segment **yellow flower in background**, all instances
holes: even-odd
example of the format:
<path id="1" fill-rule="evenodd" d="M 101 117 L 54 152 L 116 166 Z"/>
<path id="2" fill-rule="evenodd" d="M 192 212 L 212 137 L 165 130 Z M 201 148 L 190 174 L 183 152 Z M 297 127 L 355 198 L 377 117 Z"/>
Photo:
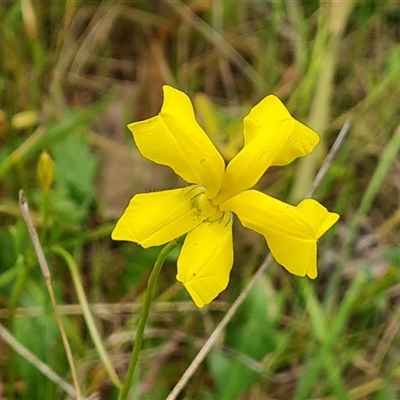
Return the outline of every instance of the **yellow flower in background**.
<path id="1" fill-rule="evenodd" d="M 340 218 L 337 214 L 328 212 L 326 208 L 313 199 L 305 199 L 296 206 L 289 205 L 258 191 L 251 189 L 269 167 L 286 165 L 296 158 L 309 154 L 318 143 L 319 137 L 314 131 L 294 119 L 278 98 L 272 95 L 267 96 L 254 107 L 244 119 L 244 146 L 226 167 L 222 157 L 209 138 L 197 122 L 191 102 L 186 94 L 169 86 L 163 86 L 164 100 L 160 114 L 146 120 L 127 125 L 133 134 L 136 145 L 143 156 L 151 161 L 171 167 L 189 186 L 176 189 L 135 195 L 113 230 L 112 239 L 136 242 L 145 248 L 164 244 L 187 233 L 177 264 L 177 280 L 183 283 L 197 306 L 202 307 L 210 302 L 227 286 L 233 262 L 232 213 L 236 214 L 243 225 L 263 235 L 274 258 L 290 272 L 296 275 L 313 278 L 317 277 L 317 240 Z"/>
<path id="2" fill-rule="evenodd" d="M 41 154 L 37 166 L 37 173 L 39 180 L 41 186 L 44 191 L 48 191 L 52 185 L 55 177 L 55 164 L 48 152 L 44 150 Z"/>

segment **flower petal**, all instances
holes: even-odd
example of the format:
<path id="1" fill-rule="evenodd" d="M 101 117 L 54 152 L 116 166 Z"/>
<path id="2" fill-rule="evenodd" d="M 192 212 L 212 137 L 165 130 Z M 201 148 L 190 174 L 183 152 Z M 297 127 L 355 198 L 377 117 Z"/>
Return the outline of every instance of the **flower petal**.
<path id="1" fill-rule="evenodd" d="M 216 222 L 205 222 L 192 231 L 188 233 L 178 259 L 178 269 L 177 280 L 183 283 L 198 308 L 200 308 L 209 303 L 221 292 L 227 287 L 230 271 L 232 267 L 233 261 L 232 222 L 232 217 L 230 213 L 225 213 L 222 219 Z"/>
<path id="2" fill-rule="evenodd" d="M 208 207 L 203 207 L 201 199 L 206 197 L 204 187 L 190 186 L 185 188 L 171 190 L 152 193 L 138 194 L 132 198 L 127 208 L 117 223 L 112 233 L 112 239 L 117 240 L 124 240 L 136 242 L 145 248 L 160 245 L 168 242 L 184 234 L 193 229 L 216 211 Z M 207 199 L 205 203 L 209 202 Z"/>
<path id="3" fill-rule="evenodd" d="M 236 194 L 253 187 L 271 165 L 286 165 L 298 157 L 308 155 L 319 141 L 318 135 L 309 128 L 294 119 L 280 100 L 275 96 L 269 95 L 256 105 L 244 119 L 244 148 L 229 162 L 222 183 L 221 190 L 213 201 L 217 204 Z"/>
<path id="4" fill-rule="evenodd" d="M 211 140 L 197 122 L 194 114 L 193 107 L 189 98 L 186 94 L 169 86 L 163 86 L 164 100 L 160 114 L 155 117 L 127 125 L 134 137 L 137 146 L 142 155 L 152 161 L 170 167 L 187 182 L 206 186 L 208 198 L 212 198 L 219 189 L 225 166 L 223 159 Z"/>
<path id="5" fill-rule="evenodd" d="M 280 151 L 275 156 L 272 165 L 278 166 L 287 165 L 295 159 L 309 154 L 319 142 L 319 138 L 318 134 L 308 127 L 295 119 L 291 115 L 279 98 L 273 95 L 269 95 L 256 105 L 244 119 L 244 136 L 245 144 L 249 144 L 253 140 L 260 136 L 273 132 L 277 125 L 287 125 L 287 134 L 282 138 L 283 146 Z"/>
<path id="6" fill-rule="evenodd" d="M 285 143 L 280 152 L 276 156 L 273 161 L 272 166 L 282 166 L 290 163 L 297 158 L 305 156 L 312 152 L 315 147 L 319 142 L 319 137 L 317 133 L 305 125 L 293 118 L 293 126 Z"/>
<path id="7" fill-rule="evenodd" d="M 317 258 L 316 254 L 318 238 L 324 234 L 339 218 L 338 214 L 329 212 L 319 203 L 312 199 L 303 200 L 297 207 L 292 206 L 254 190 L 248 190 L 229 199 L 220 205 L 221 211 L 231 211 L 236 213 L 243 225 L 263 235 L 266 239 L 271 252 L 278 263 L 282 265 L 290 272 L 296 275 L 303 276 L 307 275 L 311 278 L 317 277 Z"/>

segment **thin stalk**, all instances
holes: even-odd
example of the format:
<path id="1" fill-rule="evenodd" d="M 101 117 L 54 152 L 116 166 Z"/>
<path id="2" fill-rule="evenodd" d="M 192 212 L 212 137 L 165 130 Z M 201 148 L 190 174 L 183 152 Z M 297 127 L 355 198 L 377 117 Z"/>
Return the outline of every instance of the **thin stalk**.
<path id="1" fill-rule="evenodd" d="M 64 249 L 56 246 L 53 250 L 63 258 L 69 269 L 71 274 L 74 286 L 83 315 L 85 321 L 99 357 L 111 380 L 116 387 L 120 388 L 122 385 L 116 372 L 108 356 L 98 331 L 87 300 L 77 266 L 71 255 Z"/>
<path id="2" fill-rule="evenodd" d="M 52 309 L 55 317 L 62 340 L 69 364 L 75 390 L 75 398 L 78 400 L 82 399 L 81 393 L 77 376 L 77 372 L 75 366 L 71 350 L 57 306 L 51 281 L 51 274 L 42 248 L 40 243 L 39 238 L 31 217 L 27 200 L 23 190 L 19 190 L 19 205 L 35 250 L 42 273 L 45 279 L 46 286 L 50 297 Z"/>
<path id="3" fill-rule="evenodd" d="M 144 332 L 149 314 L 151 304 L 155 293 L 159 274 L 167 256 L 177 245 L 179 239 L 175 239 L 166 245 L 161 251 L 156 261 L 147 283 L 147 288 L 144 299 L 143 306 L 136 332 L 133 351 L 132 352 L 130 361 L 124 384 L 119 394 L 118 400 L 126 400 L 130 388 L 132 383 L 133 377 L 138 360 L 140 351 L 142 346 Z"/>

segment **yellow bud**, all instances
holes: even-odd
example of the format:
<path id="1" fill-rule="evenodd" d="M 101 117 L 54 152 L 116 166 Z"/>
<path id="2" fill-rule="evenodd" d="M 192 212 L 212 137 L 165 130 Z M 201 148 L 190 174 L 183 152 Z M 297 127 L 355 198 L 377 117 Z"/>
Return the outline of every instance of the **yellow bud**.
<path id="1" fill-rule="evenodd" d="M 30 110 L 25 110 L 27 111 L 23 111 L 19 112 L 12 116 L 11 120 L 11 124 L 13 128 L 19 130 L 29 128 L 35 126 L 38 122 L 38 113 L 34 111 Z"/>
<path id="2" fill-rule="evenodd" d="M 37 172 L 40 184 L 43 190 L 49 190 L 54 180 L 55 172 L 55 163 L 51 158 L 47 151 L 43 151 L 40 156 L 37 167 Z"/>

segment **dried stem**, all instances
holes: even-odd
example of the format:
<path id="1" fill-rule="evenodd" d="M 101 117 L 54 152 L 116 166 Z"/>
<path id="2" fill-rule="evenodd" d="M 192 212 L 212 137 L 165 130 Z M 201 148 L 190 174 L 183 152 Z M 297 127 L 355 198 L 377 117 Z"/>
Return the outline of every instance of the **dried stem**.
<path id="1" fill-rule="evenodd" d="M 39 359 L 17 340 L 14 337 L 1 323 L 0 326 L 0 337 L 16 352 L 27 361 L 31 364 L 35 366 L 35 368 L 41 372 L 50 380 L 56 384 L 66 392 L 70 397 L 76 398 L 75 390 L 70 384 L 65 381 L 52 370 L 48 365 L 44 363 Z"/>
<path id="2" fill-rule="evenodd" d="M 31 217 L 27 200 L 23 190 L 19 190 L 19 205 L 35 250 L 43 276 L 44 276 L 48 292 L 50 297 L 52 309 L 59 329 L 68 360 L 75 389 L 75 398 L 78 400 L 82 399 L 81 393 L 77 377 L 77 374 L 69 343 L 58 311 L 51 280 L 51 274 L 42 248 L 35 228 Z"/>

